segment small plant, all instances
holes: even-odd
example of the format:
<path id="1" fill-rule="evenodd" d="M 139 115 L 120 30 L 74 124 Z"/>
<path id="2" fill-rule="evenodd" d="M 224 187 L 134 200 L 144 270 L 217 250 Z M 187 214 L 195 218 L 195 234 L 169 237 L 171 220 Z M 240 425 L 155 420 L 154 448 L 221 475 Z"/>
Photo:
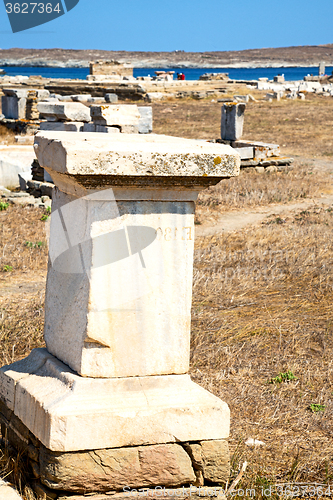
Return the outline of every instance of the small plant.
<path id="1" fill-rule="evenodd" d="M 47 221 L 49 218 L 49 216 L 45 214 L 43 215 L 42 216 L 40 220 L 43 221 Z"/>
<path id="2" fill-rule="evenodd" d="M 271 377 L 270 383 L 274 384 L 275 383 L 290 382 L 288 381 L 296 380 L 297 378 L 290 370 L 284 373 L 280 372 L 276 377 L 272 378 Z"/>
<path id="3" fill-rule="evenodd" d="M 0 211 L 6 210 L 9 206 L 9 203 L 5 202 L 0 202 Z"/>
<path id="4" fill-rule="evenodd" d="M 314 413 L 323 412 L 325 411 L 326 405 L 316 404 L 313 403 L 312 405 L 311 403 L 309 409 Z"/>
<path id="5" fill-rule="evenodd" d="M 31 248 L 40 248 L 44 246 L 45 244 L 45 242 L 39 241 L 36 243 L 34 243 L 30 241 L 26 241 L 25 243 L 26 247 Z"/>
<path id="6" fill-rule="evenodd" d="M 50 206 L 47 206 L 45 209 L 45 210 L 47 214 L 51 214 L 51 210 L 52 210 Z"/>
<path id="7" fill-rule="evenodd" d="M 8 265 L 6 265 L 3 267 L 3 271 L 5 272 L 9 272 L 13 271 L 13 267 Z"/>

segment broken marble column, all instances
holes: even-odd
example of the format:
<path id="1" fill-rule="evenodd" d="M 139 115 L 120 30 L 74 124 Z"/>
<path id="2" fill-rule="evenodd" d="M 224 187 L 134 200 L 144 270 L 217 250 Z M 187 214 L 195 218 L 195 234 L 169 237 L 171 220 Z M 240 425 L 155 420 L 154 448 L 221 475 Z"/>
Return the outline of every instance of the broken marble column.
<path id="1" fill-rule="evenodd" d="M 51 489 L 73 492 L 120 491 L 125 484 L 134 487 L 163 485 L 176 486 L 213 480 L 218 483 L 226 480 L 228 473 L 227 441 L 230 422 L 228 405 L 195 383 L 189 378 L 190 321 L 193 261 L 195 201 L 200 190 L 239 173 L 240 157 L 230 146 L 157 135 L 100 134 L 39 132 L 34 140 L 37 158 L 57 186 L 53 195 L 48 273 L 46 290 L 44 335 L 47 349 L 36 349 L 25 359 L 0 369 L 0 417 L 11 441 L 21 440 L 38 468 L 41 482 Z"/>
<path id="2" fill-rule="evenodd" d="M 153 130 L 153 116 L 152 107 L 150 106 L 138 106 L 138 110 L 140 114 L 140 116 L 138 128 L 140 134 L 144 134 L 151 133 Z"/>
<path id="3" fill-rule="evenodd" d="M 118 127 L 122 133 L 139 133 L 139 121 L 141 117 L 137 105 L 120 105 L 106 104 L 108 105 L 92 106 L 91 109 L 91 115 L 92 119 L 95 124 L 110 127 Z"/>
<path id="4" fill-rule="evenodd" d="M 233 141 L 238 140 L 241 138 L 243 131 L 244 115 L 246 104 L 244 103 L 226 103 L 222 105 L 221 124 L 221 140 Z"/>

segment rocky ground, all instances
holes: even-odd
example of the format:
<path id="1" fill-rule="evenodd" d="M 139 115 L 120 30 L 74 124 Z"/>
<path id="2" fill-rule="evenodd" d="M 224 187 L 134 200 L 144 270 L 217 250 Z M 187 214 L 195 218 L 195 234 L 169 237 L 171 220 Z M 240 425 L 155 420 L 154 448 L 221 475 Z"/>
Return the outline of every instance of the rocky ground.
<path id="1" fill-rule="evenodd" d="M 43 49 L 24 49 L 16 48 L 0 50 L 0 66 L 26 66 L 75 67 L 87 67 L 92 60 L 105 59 L 105 60 L 114 59 L 130 63 L 136 67 L 201 67 L 205 68 L 224 67 L 261 67 L 318 66 L 321 60 L 328 66 L 333 65 L 333 44 L 317 46 L 306 46 L 254 49 L 239 51 L 191 52 L 180 51 L 166 52 L 139 52 L 92 50 Z"/>

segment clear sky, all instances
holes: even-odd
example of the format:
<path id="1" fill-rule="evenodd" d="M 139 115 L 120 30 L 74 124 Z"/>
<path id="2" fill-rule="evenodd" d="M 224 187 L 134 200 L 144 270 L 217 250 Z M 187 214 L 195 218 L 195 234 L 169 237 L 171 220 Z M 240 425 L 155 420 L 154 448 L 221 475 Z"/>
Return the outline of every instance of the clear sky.
<path id="1" fill-rule="evenodd" d="M 276 1 L 258 0 L 239 0 L 235 2 L 222 0 L 80 0 L 76 7 L 61 17 L 41 26 L 23 32 L 12 34 L 4 4 L 0 3 L 0 48 L 56 48 L 121 50 L 140 51 L 171 51 L 176 50 L 195 51 L 240 50 L 249 48 L 278 47 L 297 45 L 315 45 L 333 43 L 333 0 L 280 0 Z"/>

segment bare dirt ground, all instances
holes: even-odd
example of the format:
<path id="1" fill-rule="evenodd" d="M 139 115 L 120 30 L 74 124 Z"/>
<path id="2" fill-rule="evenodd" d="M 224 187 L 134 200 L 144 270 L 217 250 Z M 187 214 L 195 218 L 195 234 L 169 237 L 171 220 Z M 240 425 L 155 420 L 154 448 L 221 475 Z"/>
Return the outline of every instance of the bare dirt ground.
<path id="1" fill-rule="evenodd" d="M 268 174 L 244 171 L 239 178 L 226 180 L 200 194 L 197 206 L 193 301 L 192 314 L 191 373 L 194 380 L 227 402 L 231 410 L 231 433 L 232 479 L 246 460 L 249 464 L 238 488 L 256 488 L 256 498 L 266 498 L 261 489 L 283 483 L 320 483 L 327 486 L 333 482 L 333 363 L 333 307 L 332 240 L 333 218 L 333 182 L 332 133 L 333 99 L 308 96 L 307 102 L 251 103 L 246 109 L 245 138 L 280 143 L 285 154 L 298 155 L 292 169 Z M 23 357 L 34 347 L 43 345 L 42 332 L 47 253 L 45 226 L 40 209 L 11 206 L 0 212 L 0 327 L 1 365 Z M 172 101 L 154 104 L 155 132 L 207 139 L 219 137 L 220 104 L 210 101 Z M 7 472 L 15 466 L 4 454 L 0 461 Z M 244 444 L 249 437 L 265 443 L 253 448 Z M 15 470 L 16 483 L 21 479 L 23 492 L 26 476 Z M 31 495 L 26 487 L 25 498 L 31 500 Z M 278 498 L 273 489 L 272 498 Z"/>

